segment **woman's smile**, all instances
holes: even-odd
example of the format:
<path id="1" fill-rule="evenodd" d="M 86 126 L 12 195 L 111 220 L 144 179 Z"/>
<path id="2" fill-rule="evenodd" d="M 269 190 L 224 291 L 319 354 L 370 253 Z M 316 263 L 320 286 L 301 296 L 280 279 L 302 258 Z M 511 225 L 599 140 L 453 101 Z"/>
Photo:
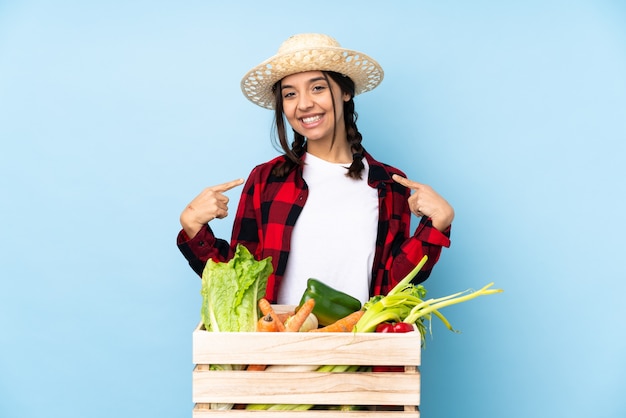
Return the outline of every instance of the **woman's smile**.
<path id="1" fill-rule="evenodd" d="M 307 116 L 300 118 L 301 124 L 306 128 L 311 128 L 315 127 L 319 125 L 323 118 L 323 116 L 319 114 L 316 115 L 308 116 Z"/>

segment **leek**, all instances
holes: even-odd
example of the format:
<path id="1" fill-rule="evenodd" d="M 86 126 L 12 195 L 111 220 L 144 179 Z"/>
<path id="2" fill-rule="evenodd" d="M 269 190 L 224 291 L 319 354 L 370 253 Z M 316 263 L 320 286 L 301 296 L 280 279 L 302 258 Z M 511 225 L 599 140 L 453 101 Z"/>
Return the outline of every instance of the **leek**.
<path id="1" fill-rule="evenodd" d="M 425 342 L 425 337 L 427 332 L 432 335 L 432 319 L 433 315 L 441 321 L 449 330 L 457 332 L 446 318 L 438 310 L 442 308 L 460 303 L 482 296 L 501 293 L 503 289 L 491 289 L 493 282 L 476 291 L 468 290 L 443 297 L 425 300 L 426 290 L 422 285 L 415 285 L 410 282 L 421 269 L 428 259 L 425 255 L 418 265 L 385 296 L 380 295 L 372 297 L 369 301 L 364 304 L 365 313 L 354 327 L 354 332 L 373 332 L 379 324 L 386 322 L 403 322 L 414 324 L 420 332 L 423 346 Z M 424 322 L 428 320 L 428 330 Z"/>

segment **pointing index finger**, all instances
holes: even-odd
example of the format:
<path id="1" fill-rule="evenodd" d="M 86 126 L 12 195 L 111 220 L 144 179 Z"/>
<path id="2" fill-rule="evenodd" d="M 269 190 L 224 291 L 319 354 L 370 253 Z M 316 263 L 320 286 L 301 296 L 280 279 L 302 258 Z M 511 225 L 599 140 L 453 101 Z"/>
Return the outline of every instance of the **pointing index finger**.
<path id="1" fill-rule="evenodd" d="M 213 187 L 213 190 L 221 192 L 225 192 L 229 190 L 242 184 L 243 184 L 244 180 L 244 179 L 240 178 L 239 179 L 233 180 Z"/>
<path id="2" fill-rule="evenodd" d="M 399 175 L 397 174 L 392 174 L 392 179 L 398 183 L 408 188 L 413 189 L 417 189 L 420 185 L 420 183 L 415 182 Z"/>

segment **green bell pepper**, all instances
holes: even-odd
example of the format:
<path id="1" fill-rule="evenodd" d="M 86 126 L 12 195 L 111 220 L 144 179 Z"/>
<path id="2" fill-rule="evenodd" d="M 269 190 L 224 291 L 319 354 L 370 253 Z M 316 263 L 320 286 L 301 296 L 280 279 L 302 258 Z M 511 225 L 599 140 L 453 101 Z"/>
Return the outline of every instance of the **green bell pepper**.
<path id="1" fill-rule="evenodd" d="M 315 305 L 312 312 L 317 318 L 320 326 L 327 326 L 344 317 L 356 311 L 360 310 L 362 306 L 359 300 L 350 295 L 335 289 L 318 280 L 310 277 L 307 281 L 307 287 L 303 294 L 298 307 L 309 299 L 315 299 Z"/>

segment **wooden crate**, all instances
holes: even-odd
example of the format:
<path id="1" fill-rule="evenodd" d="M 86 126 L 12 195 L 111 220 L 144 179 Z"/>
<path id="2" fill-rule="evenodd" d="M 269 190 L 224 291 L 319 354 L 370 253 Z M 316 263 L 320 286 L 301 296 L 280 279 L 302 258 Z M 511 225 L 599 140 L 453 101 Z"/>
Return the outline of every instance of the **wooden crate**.
<path id="1" fill-rule="evenodd" d="M 416 332 L 402 334 L 370 333 L 220 333 L 207 332 L 200 323 L 193 332 L 193 346 L 192 399 L 194 403 L 193 418 L 263 418 L 281 416 L 293 416 L 305 418 L 328 418 L 337 414 L 352 418 L 419 418 L 420 386 L 420 334 Z M 321 372 L 223 371 L 209 370 L 210 364 L 232 364 L 243 365 L 252 364 L 323 365 L 404 366 L 404 372 L 354 372 L 332 373 Z M 254 403 L 297 404 L 332 405 L 365 405 L 368 410 L 344 412 L 320 409 L 304 411 L 266 411 L 235 409 L 223 411 L 210 409 L 210 403 L 223 403 L 246 404 Z"/>

